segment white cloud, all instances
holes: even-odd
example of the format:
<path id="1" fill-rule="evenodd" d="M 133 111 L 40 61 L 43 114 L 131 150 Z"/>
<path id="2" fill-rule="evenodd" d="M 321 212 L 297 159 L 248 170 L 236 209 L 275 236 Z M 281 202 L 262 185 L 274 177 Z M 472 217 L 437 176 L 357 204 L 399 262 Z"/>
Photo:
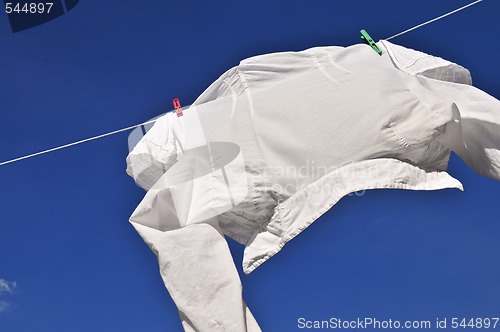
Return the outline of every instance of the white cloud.
<path id="1" fill-rule="evenodd" d="M 0 279 L 0 295 L 9 294 L 13 294 L 17 287 L 16 281 L 12 282 L 8 281 L 4 279 Z M 6 301 L 0 300 L 0 313 L 4 312 L 8 310 L 12 307 L 11 303 L 10 303 Z"/>
<path id="2" fill-rule="evenodd" d="M 17 287 L 16 282 L 10 282 L 4 279 L 0 279 L 0 294 L 6 293 L 11 294 L 16 288 Z"/>
<path id="3" fill-rule="evenodd" d="M 9 303 L 4 301 L 0 301 L 0 313 L 6 311 L 10 306 L 10 304 Z"/>

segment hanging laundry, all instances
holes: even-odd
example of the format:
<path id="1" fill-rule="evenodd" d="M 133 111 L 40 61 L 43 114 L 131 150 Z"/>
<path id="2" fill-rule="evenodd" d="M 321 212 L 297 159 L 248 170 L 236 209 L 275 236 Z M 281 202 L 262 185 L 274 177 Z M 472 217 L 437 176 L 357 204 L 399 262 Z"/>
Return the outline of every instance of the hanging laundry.
<path id="1" fill-rule="evenodd" d="M 369 46 L 361 44 L 348 47 L 318 47 L 299 52 L 286 52 L 262 55 L 246 59 L 222 75 L 189 107 L 183 107 L 183 117 L 172 112 L 160 117 L 127 157 L 127 172 L 147 193 L 130 218 L 131 223 L 158 258 L 162 278 L 178 308 L 185 331 L 261 331 L 242 297 L 240 280 L 223 235 L 229 236 L 244 245 L 243 270 L 247 275 L 280 251 L 282 247 L 338 202 L 344 196 L 355 191 L 382 188 L 394 188 L 415 190 L 462 189 L 461 183 L 446 172 L 451 151 L 455 151 L 476 173 L 500 180 L 500 101 L 474 87 L 468 70 L 449 61 L 381 40 L 378 45 L 382 53 L 381 57 Z"/>

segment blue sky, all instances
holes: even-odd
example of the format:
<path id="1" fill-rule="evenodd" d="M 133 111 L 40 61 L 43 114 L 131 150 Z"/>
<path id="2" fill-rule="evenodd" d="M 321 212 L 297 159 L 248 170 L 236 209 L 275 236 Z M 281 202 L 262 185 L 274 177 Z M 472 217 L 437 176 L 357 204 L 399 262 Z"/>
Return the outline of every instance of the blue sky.
<path id="1" fill-rule="evenodd" d="M 364 27 L 377 41 L 463 5 L 470 1 L 395 1 L 254 1 L 250 2 L 82 0 L 72 11 L 50 22 L 13 35 L 5 14 L 0 13 L 0 161 L 13 158 L 144 121 L 171 109 L 171 100 L 176 97 L 188 105 L 218 76 L 244 58 L 263 53 L 304 49 L 320 45 L 350 45 L 360 42 L 359 30 Z M 242 276 L 245 298 L 264 331 L 296 331 L 298 317 L 313 319 L 375 317 L 379 319 L 424 320 L 458 317 L 498 317 L 500 313 L 500 183 L 474 174 L 461 160 L 453 156 L 448 171 L 463 183 L 466 191 L 417 192 L 394 190 L 379 190 L 345 198 L 274 257 L 249 276 Z M 0 167 L 0 331 L 16 332 L 35 331 L 181 331 L 177 311 L 160 279 L 156 259 L 128 222 L 128 217 L 145 194 L 126 174 L 127 132 L 84 145 Z M 487 0 L 469 9 L 395 39 L 396 43 L 456 62 L 471 70 L 475 86 L 500 99 L 499 66 L 500 1 Z M 232 253 L 240 273 L 243 247 L 230 241 Z"/>

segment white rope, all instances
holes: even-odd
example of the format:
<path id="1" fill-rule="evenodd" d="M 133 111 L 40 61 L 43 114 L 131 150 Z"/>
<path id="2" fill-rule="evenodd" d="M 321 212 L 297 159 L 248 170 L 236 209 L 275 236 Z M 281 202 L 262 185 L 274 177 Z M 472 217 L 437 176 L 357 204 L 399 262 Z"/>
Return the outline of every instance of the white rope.
<path id="1" fill-rule="evenodd" d="M 433 19 L 406 30 L 390 37 L 385 39 L 385 40 L 389 40 L 397 37 L 414 30 L 436 21 L 453 14 L 465 9 L 478 3 L 484 1 L 482 0 L 478 0 L 474 2 L 462 7 L 445 14 Z"/>
<path id="2" fill-rule="evenodd" d="M 136 125 L 131 126 L 100 135 L 92 137 L 71 143 L 60 146 L 28 155 L 10 160 L 6 161 L 0 163 L 0 167 L 1 166 L 19 161 L 41 155 L 73 146 L 105 137 L 133 129 L 146 124 L 154 123 L 156 119 Z M 471 6 L 483 1 L 484 0 L 478 0 L 474 2 L 433 19 L 418 25 L 385 39 L 385 40 L 389 40 L 397 37 L 431 23 L 453 14 L 458 12 Z"/>
<path id="3" fill-rule="evenodd" d="M 110 132 L 96 136 L 81 140 L 60 146 L 31 154 L 21 157 L 6 161 L 0 163 L 0 166 L 16 162 L 22 160 L 37 156 L 55 151 L 67 148 L 73 146 L 87 142 L 99 139 L 108 136 L 112 135 L 126 131 L 145 125 L 153 123 L 158 119 L 154 119 L 137 125 L 131 126 Z"/>

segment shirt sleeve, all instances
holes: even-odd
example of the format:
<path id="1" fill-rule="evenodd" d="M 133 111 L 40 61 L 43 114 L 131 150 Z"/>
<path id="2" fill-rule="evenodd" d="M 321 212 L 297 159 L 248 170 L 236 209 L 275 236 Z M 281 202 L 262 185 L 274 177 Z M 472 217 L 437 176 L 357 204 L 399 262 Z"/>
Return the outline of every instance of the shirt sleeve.
<path id="1" fill-rule="evenodd" d="M 424 83 L 429 87 L 436 90 L 443 96 L 452 100 L 454 104 L 454 121 L 447 124 L 444 134 L 438 139 L 441 143 L 448 147 L 456 153 L 478 174 L 498 180 L 500 180 L 500 101 L 484 92 L 472 86 L 456 84 L 452 84 L 447 82 L 429 80 Z"/>
<path id="2" fill-rule="evenodd" d="M 161 275 L 165 285 L 176 305 L 185 331 L 209 332 L 214 331 L 228 331 L 257 332 L 261 330 L 242 297 L 242 286 L 227 244 L 222 234 L 215 228 L 208 224 L 195 224 L 170 231 L 164 232 L 133 222 L 134 227 L 156 255 L 158 259 Z"/>
<path id="3" fill-rule="evenodd" d="M 472 79 L 469 71 L 464 67 L 441 58 L 390 43 L 386 41 L 382 41 L 388 52 L 394 65 L 401 70 L 416 77 L 422 87 L 426 89 L 429 98 L 433 95 L 441 99 L 451 102 L 453 109 L 453 119 L 446 126 L 443 134 L 438 138 L 439 142 L 456 153 L 463 160 L 477 173 L 500 181 L 500 101 L 477 88 L 472 86 Z"/>

